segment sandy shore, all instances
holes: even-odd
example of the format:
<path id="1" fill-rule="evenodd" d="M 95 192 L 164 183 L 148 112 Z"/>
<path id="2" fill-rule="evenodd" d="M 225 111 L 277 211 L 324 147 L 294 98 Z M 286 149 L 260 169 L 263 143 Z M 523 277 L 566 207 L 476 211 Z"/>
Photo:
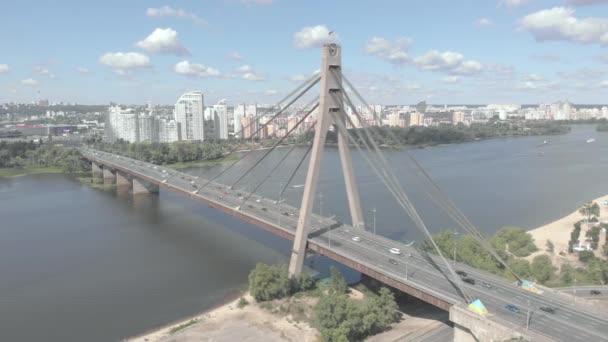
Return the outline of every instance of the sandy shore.
<path id="1" fill-rule="evenodd" d="M 587 217 L 579 213 L 578 208 L 576 211 L 560 219 L 535 229 L 528 231 L 534 239 L 539 251 L 528 257 L 530 260 L 537 255 L 546 253 L 546 244 L 549 239 L 554 245 L 554 265 L 559 267 L 563 261 L 569 260 L 567 257 L 559 257 L 560 252 L 567 253 L 568 247 L 568 242 L 575 223 Z M 608 199 L 608 195 L 604 195 L 594 200 L 600 207 L 600 213 L 599 222 L 608 221 L 608 207 L 602 203 Z M 581 239 L 584 239 L 587 227 L 583 224 L 581 231 Z M 605 240 L 603 232 L 600 237 L 600 245 L 597 252 L 601 251 L 601 247 Z"/>

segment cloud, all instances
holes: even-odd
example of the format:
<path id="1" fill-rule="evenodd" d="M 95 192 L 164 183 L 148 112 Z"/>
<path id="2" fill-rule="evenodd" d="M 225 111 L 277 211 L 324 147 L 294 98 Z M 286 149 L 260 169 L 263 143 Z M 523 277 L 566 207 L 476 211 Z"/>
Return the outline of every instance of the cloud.
<path id="1" fill-rule="evenodd" d="M 255 5 L 260 6 L 265 6 L 270 5 L 274 3 L 274 0 L 241 0 L 241 3 L 245 4 L 247 6 L 251 6 Z"/>
<path id="2" fill-rule="evenodd" d="M 30 78 L 28 79 L 21 80 L 21 84 L 28 86 L 36 87 L 39 83 L 37 80 Z"/>
<path id="3" fill-rule="evenodd" d="M 366 46 L 366 52 L 371 55 L 377 56 L 395 64 L 401 64 L 409 62 L 410 58 L 408 54 L 409 45 L 414 41 L 410 38 L 400 38 L 392 41 L 379 37 L 373 37 L 368 42 Z"/>
<path id="4" fill-rule="evenodd" d="M 599 43 L 600 44 L 608 45 L 608 20 L 600 18 L 589 18 L 579 19 L 574 16 L 575 10 L 571 8 L 558 7 L 539 11 L 525 16 L 521 21 L 521 28 L 531 33 L 537 41 L 563 40 L 585 44 Z"/>
<path id="5" fill-rule="evenodd" d="M 542 82 L 526 81 L 524 82 L 519 84 L 514 88 L 521 90 L 546 90 L 553 89 L 557 88 L 557 83 L 555 82 Z"/>
<path id="6" fill-rule="evenodd" d="M 296 48 L 303 49 L 309 48 L 320 47 L 325 44 L 337 42 L 338 38 L 337 34 L 333 33 L 331 35 L 329 30 L 326 26 L 322 25 L 319 25 L 311 27 L 305 27 L 300 31 L 295 33 L 293 38 Z"/>
<path id="7" fill-rule="evenodd" d="M 51 79 L 56 79 L 56 75 L 50 71 L 47 67 L 40 65 L 34 67 L 34 71 L 38 73 L 39 74 L 44 75 Z"/>
<path id="8" fill-rule="evenodd" d="M 150 66 L 150 59 L 145 55 L 135 52 L 129 52 L 125 53 L 121 52 L 109 52 L 102 55 L 99 59 L 99 63 L 110 66 L 115 69 L 126 71 L 125 69 L 134 69 L 148 67 Z"/>
<path id="9" fill-rule="evenodd" d="M 442 78 L 440 78 L 440 82 L 441 81 L 445 83 L 457 83 L 459 82 L 461 77 L 460 76 L 452 75 L 451 76 L 447 76 Z"/>
<path id="10" fill-rule="evenodd" d="M 608 0 L 566 0 L 566 4 L 568 5 L 575 6 L 582 6 L 593 5 L 604 4 L 608 4 Z"/>
<path id="11" fill-rule="evenodd" d="M 526 5 L 530 3 L 535 0 L 502 0 L 502 2 L 501 3 L 510 8 L 514 8 L 519 7 Z"/>
<path id="12" fill-rule="evenodd" d="M 252 70 L 251 66 L 249 65 L 243 65 L 238 68 L 237 67 L 237 71 L 244 73 L 251 72 Z"/>
<path id="13" fill-rule="evenodd" d="M 155 18 L 172 17 L 191 20 L 196 23 L 203 24 L 206 22 L 194 13 L 190 13 L 182 9 L 178 9 L 167 6 L 157 8 L 148 8 L 146 12 L 147 16 L 150 17 Z"/>
<path id="14" fill-rule="evenodd" d="M 599 87 L 604 88 L 608 88 L 608 80 L 607 80 L 600 82 L 598 85 Z"/>
<path id="15" fill-rule="evenodd" d="M 264 92 L 264 95 L 269 96 L 275 95 L 279 92 L 278 91 L 273 89 L 269 89 Z"/>
<path id="16" fill-rule="evenodd" d="M 406 87 L 407 90 L 412 91 L 417 91 L 421 89 L 421 86 L 417 84 L 408 84 Z"/>
<path id="17" fill-rule="evenodd" d="M 566 72 L 562 71 L 557 73 L 560 77 L 568 79 L 582 80 L 597 79 L 601 77 L 606 74 L 606 71 L 588 68 L 589 67 L 584 67 L 571 71 Z"/>
<path id="18" fill-rule="evenodd" d="M 532 73 L 525 76 L 525 79 L 529 81 L 540 81 L 544 79 L 544 77 L 540 75 Z"/>
<path id="19" fill-rule="evenodd" d="M 136 43 L 136 46 L 145 50 L 151 53 L 172 54 L 179 56 L 189 55 L 189 51 L 184 47 L 178 39 L 178 33 L 174 30 L 170 28 L 164 29 L 156 28 L 150 35 L 143 40 Z"/>
<path id="20" fill-rule="evenodd" d="M 202 78 L 213 77 L 217 77 L 221 76 L 221 72 L 216 69 L 200 64 L 191 63 L 186 60 L 176 63 L 174 69 L 175 72 L 182 75 L 197 77 Z"/>
<path id="21" fill-rule="evenodd" d="M 254 72 L 247 72 L 242 75 L 242 79 L 252 81 L 260 81 L 264 80 L 264 77 Z"/>
<path id="22" fill-rule="evenodd" d="M 307 79 L 307 76 L 306 76 L 302 74 L 295 74 L 297 75 L 292 75 L 288 77 L 288 80 L 291 82 L 297 83 L 302 82 Z"/>
<path id="23" fill-rule="evenodd" d="M 237 52 L 235 51 L 227 54 L 226 56 L 228 59 L 239 60 L 239 61 L 244 59 L 244 57 Z"/>
<path id="24" fill-rule="evenodd" d="M 6 64 L 0 64 L 0 74 L 3 73 L 7 73 L 10 69 L 8 65 Z"/>
<path id="25" fill-rule="evenodd" d="M 76 71 L 82 74 L 84 74 L 89 73 L 89 69 L 85 67 L 79 66 L 77 68 L 76 66 Z"/>
<path id="26" fill-rule="evenodd" d="M 494 23 L 490 20 L 486 18 L 480 18 L 480 19 L 476 21 L 476 26 L 479 27 L 486 27 L 494 25 L 492 24 Z"/>
<path id="27" fill-rule="evenodd" d="M 465 60 L 463 55 L 459 53 L 450 51 L 442 52 L 436 50 L 432 50 L 422 55 L 414 58 L 413 62 L 420 70 L 435 71 L 445 71 L 452 74 L 470 75 L 478 73 L 483 70 L 483 66 L 480 62 L 472 60 Z"/>

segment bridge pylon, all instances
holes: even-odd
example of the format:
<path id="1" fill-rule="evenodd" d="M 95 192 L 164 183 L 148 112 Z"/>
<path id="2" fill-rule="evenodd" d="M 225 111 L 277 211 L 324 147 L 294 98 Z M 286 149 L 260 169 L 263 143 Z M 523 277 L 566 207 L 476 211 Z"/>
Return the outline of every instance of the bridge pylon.
<path id="1" fill-rule="evenodd" d="M 322 49 L 322 61 L 319 105 L 317 115 L 317 121 L 309 165 L 305 184 L 297 227 L 289 267 L 289 275 L 293 277 L 301 273 L 306 253 L 306 246 L 309 232 L 311 212 L 313 208 L 320 168 L 327 132 L 331 125 L 336 125 L 339 119 L 346 128 L 346 114 L 344 110 L 344 95 L 341 90 L 342 75 L 341 64 L 341 47 L 336 44 L 325 44 Z M 352 166 L 348 137 L 345 133 L 335 127 L 337 133 L 339 151 L 353 227 L 364 228 L 363 214 L 361 208 L 359 193 L 354 172 Z"/>

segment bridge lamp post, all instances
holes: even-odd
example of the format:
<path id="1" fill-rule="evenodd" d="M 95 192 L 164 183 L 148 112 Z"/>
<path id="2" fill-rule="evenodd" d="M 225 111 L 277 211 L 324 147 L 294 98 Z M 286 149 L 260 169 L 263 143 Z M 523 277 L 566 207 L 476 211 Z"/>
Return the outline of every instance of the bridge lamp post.
<path id="1" fill-rule="evenodd" d="M 323 194 L 321 191 L 319 194 L 319 214 L 322 218 L 323 214 Z"/>
<path id="2" fill-rule="evenodd" d="M 373 214 L 373 232 L 375 236 L 376 234 L 376 214 L 377 210 L 375 206 L 374 207 L 374 208 L 370 210 Z"/>
<path id="3" fill-rule="evenodd" d="M 528 298 L 527 303 L 527 309 L 526 326 L 526 330 L 529 330 L 529 326 L 531 317 L 530 306 L 530 301 Z"/>
<path id="4" fill-rule="evenodd" d="M 454 229 L 453 233 L 454 237 L 453 257 L 453 265 L 455 266 L 456 261 L 456 257 L 457 245 L 458 240 L 456 237 L 460 234 Z"/>

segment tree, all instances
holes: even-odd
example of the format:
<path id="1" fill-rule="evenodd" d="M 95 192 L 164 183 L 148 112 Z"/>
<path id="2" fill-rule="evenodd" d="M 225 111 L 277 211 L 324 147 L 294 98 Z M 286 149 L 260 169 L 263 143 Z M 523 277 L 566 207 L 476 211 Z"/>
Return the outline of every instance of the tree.
<path id="1" fill-rule="evenodd" d="M 496 249 L 506 251 L 508 245 L 508 251 L 514 255 L 520 257 L 525 257 L 538 250 L 531 235 L 521 228 L 515 227 L 504 227 L 497 232 L 492 239 L 492 243 Z"/>
<path id="2" fill-rule="evenodd" d="M 258 301 L 266 301 L 274 299 L 282 298 L 290 294 L 291 285 L 286 266 L 270 266 L 262 263 L 258 263 L 253 271 L 251 271 L 248 278 L 249 280 L 249 289 L 252 296 Z"/>
<path id="3" fill-rule="evenodd" d="M 527 259 L 522 259 L 514 258 L 508 261 L 508 263 L 513 272 L 519 276 L 525 278 L 529 278 L 532 274 L 530 264 Z"/>
<path id="4" fill-rule="evenodd" d="M 547 240 L 546 245 L 546 251 L 550 253 L 554 253 L 554 245 L 551 240 Z"/>
<path id="5" fill-rule="evenodd" d="M 582 251 L 578 253 L 580 261 L 586 263 L 590 261 L 595 258 L 594 253 L 591 251 Z"/>
<path id="6" fill-rule="evenodd" d="M 550 257 L 546 255 L 539 255 L 534 257 L 531 264 L 531 270 L 532 274 L 536 279 L 541 284 L 546 282 L 551 279 L 554 274 L 555 267 L 553 266 Z"/>
<path id="7" fill-rule="evenodd" d="M 338 294 L 344 294 L 348 293 L 348 286 L 346 282 L 338 270 L 333 266 L 330 269 L 330 286 L 329 290 L 331 293 Z"/>
<path id="8" fill-rule="evenodd" d="M 583 205 L 583 207 L 579 209 L 579 212 L 583 215 L 587 215 L 588 221 L 590 221 L 592 215 L 596 216 L 596 217 L 600 216 L 600 209 L 599 205 L 595 202 L 588 202 Z"/>

